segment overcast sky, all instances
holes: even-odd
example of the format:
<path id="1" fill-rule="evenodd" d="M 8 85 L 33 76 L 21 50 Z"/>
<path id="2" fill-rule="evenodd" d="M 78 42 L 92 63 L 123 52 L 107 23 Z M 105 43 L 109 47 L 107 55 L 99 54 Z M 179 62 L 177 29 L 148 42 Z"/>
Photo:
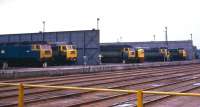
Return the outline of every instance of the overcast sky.
<path id="1" fill-rule="evenodd" d="M 200 48 L 200 1 L 198 0 L 0 0 L 0 34 L 18 33 L 37 32 L 42 30 L 42 21 L 46 21 L 46 31 L 59 31 L 82 30 L 89 30 L 96 27 L 96 21 L 97 17 L 100 18 L 99 26 L 100 28 L 100 38 L 101 42 L 116 42 L 121 36 L 121 41 L 125 42 L 138 41 L 152 41 L 154 33 L 156 36 L 156 40 L 165 40 L 164 27 L 167 26 L 168 28 L 168 40 L 190 40 L 190 33 L 194 34 L 193 35 L 194 44 Z"/>

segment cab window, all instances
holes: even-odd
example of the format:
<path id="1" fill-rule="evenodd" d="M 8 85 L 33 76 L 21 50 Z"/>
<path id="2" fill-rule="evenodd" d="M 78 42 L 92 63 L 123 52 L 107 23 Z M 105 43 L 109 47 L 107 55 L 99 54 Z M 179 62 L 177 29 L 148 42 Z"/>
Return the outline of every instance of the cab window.
<path id="1" fill-rule="evenodd" d="M 69 49 L 69 46 L 67 45 L 65 45 L 66 49 Z"/>
<path id="2" fill-rule="evenodd" d="M 130 49 L 126 48 L 123 50 L 127 51 Z"/>
<path id="3" fill-rule="evenodd" d="M 135 55 L 135 51 L 134 53 L 132 50 L 131 55 Z"/>
<path id="4" fill-rule="evenodd" d="M 36 49 L 40 49 L 40 45 L 36 45 Z"/>
<path id="5" fill-rule="evenodd" d="M 62 49 L 65 50 L 67 49 L 66 46 L 62 46 Z"/>
<path id="6" fill-rule="evenodd" d="M 40 45 L 32 45 L 32 49 L 35 50 L 39 50 L 40 49 Z"/>

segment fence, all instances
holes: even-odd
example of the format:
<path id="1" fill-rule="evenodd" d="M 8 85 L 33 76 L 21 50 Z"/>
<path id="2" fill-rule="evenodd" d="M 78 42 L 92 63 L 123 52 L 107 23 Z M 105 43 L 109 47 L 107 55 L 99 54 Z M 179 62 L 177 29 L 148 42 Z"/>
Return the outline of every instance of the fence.
<path id="1" fill-rule="evenodd" d="M 134 90 L 128 90 L 116 89 L 112 89 L 96 88 L 89 88 L 77 87 L 61 86 L 55 86 L 39 85 L 25 84 L 21 83 L 17 84 L 13 83 L 0 83 L 0 85 L 7 86 L 18 86 L 19 93 L 18 94 L 18 107 L 24 107 L 24 87 L 28 87 L 43 88 L 61 89 L 64 89 L 79 90 L 96 91 L 109 92 L 117 92 L 132 93 L 136 94 L 137 98 L 137 107 L 143 107 L 143 95 L 145 94 L 149 94 L 164 95 L 168 95 L 185 96 L 199 96 L 200 98 L 200 94 L 198 93 L 186 93 L 170 92 L 166 92 L 150 91 Z"/>

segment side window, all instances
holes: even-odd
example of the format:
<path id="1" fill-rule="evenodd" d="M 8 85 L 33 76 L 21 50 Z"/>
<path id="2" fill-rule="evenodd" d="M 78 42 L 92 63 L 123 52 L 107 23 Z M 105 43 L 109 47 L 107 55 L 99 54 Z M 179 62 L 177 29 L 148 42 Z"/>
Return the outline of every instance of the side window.
<path id="1" fill-rule="evenodd" d="M 65 50 L 67 49 L 66 46 L 62 46 L 62 49 Z"/>
<path id="2" fill-rule="evenodd" d="M 125 47 L 125 51 L 128 51 L 130 49 L 126 48 Z"/>
<path id="3" fill-rule="evenodd" d="M 36 45 L 36 49 L 40 50 L 38 49 L 40 49 L 40 45 Z"/>
<path id="4" fill-rule="evenodd" d="M 163 49 L 160 49 L 160 52 L 163 53 L 164 53 Z"/>
<path id="5" fill-rule="evenodd" d="M 40 49 L 40 45 L 32 45 L 32 49 L 35 50 L 39 50 Z"/>
<path id="6" fill-rule="evenodd" d="M 71 49 L 71 45 L 66 45 L 67 49 Z"/>

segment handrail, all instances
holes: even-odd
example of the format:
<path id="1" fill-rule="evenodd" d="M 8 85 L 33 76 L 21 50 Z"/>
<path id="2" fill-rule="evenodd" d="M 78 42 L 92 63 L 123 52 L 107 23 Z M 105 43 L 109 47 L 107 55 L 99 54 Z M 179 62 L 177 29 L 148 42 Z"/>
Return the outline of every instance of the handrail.
<path id="1" fill-rule="evenodd" d="M 143 91 L 143 93 L 147 94 L 151 94 L 164 95 L 170 95 L 183 96 L 199 96 L 200 98 L 200 93 L 188 93 L 174 92 L 167 92 L 153 91 Z"/>
<path id="2" fill-rule="evenodd" d="M 98 88 L 92 88 L 78 87 L 64 86 L 52 86 L 40 85 L 36 85 L 24 84 L 24 86 L 31 87 L 46 88 L 62 89 L 67 89 L 80 90 L 95 91 L 99 91 L 114 92 L 120 92 L 131 93 L 135 93 L 138 91 L 132 90 L 128 90 L 116 89 L 112 89 Z"/>
<path id="3" fill-rule="evenodd" d="M 164 95 L 168 95 L 185 96 L 199 96 L 200 98 L 200 93 L 189 93 L 173 92 L 168 92 L 154 91 L 150 91 L 134 90 L 129 90 L 117 89 L 113 89 L 97 88 L 92 88 L 80 87 L 64 86 L 57 86 L 41 85 L 24 84 L 22 83 L 0 83 L 0 86 L 18 86 L 19 93 L 18 98 L 18 107 L 24 107 L 24 87 L 29 87 L 42 88 L 46 88 L 63 89 L 79 90 L 96 91 L 113 92 L 117 92 L 132 93 L 136 93 L 137 99 L 137 107 L 143 107 L 143 95 L 146 94 L 151 94 Z"/>
<path id="4" fill-rule="evenodd" d="M 18 86 L 20 84 L 18 83 L 0 83 L 0 86 Z"/>

